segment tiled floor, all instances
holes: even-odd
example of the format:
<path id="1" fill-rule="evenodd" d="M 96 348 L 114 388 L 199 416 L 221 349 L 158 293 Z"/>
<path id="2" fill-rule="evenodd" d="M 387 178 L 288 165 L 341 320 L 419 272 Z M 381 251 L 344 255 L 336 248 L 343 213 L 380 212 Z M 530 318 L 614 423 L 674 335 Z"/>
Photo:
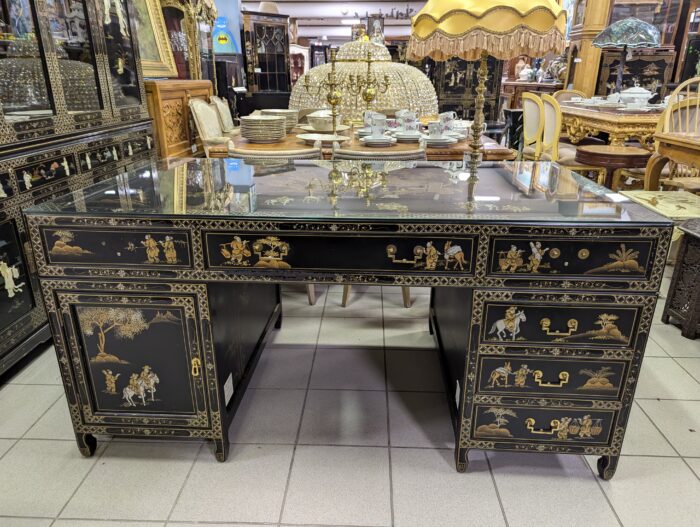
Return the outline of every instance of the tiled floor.
<path id="1" fill-rule="evenodd" d="M 0 527 L 31 526 L 82 527 L 227 525 L 234 526 L 381 526 L 414 527 L 568 525 L 595 526 L 697 525 L 700 517 L 700 340 L 685 340 L 675 327 L 661 325 L 657 313 L 617 474 L 611 482 L 602 481 L 594 474 L 595 457 L 471 452 L 468 474 L 455 472 L 452 455 L 453 437 L 432 338 L 427 331 L 428 298 L 425 290 L 413 289 L 413 308 L 404 310 L 398 288 L 354 288 L 348 309 L 340 308 L 341 288 L 319 288 L 317 306 L 308 306 L 303 289 L 284 293 L 285 324 L 266 349 L 231 430 L 232 449 L 227 463 L 216 463 L 209 443 L 102 441 L 94 458 L 81 458 L 76 447 L 52 349 L 46 351 L 0 387 Z"/>

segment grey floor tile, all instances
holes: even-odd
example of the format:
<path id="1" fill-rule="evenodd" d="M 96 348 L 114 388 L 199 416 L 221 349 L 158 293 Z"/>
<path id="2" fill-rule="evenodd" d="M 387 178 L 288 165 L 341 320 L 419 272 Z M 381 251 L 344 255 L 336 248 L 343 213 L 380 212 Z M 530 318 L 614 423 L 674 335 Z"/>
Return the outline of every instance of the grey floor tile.
<path id="1" fill-rule="evenodd" d="M 494 485 L 483 453 L 475 453 L 471 456 L 468 475 L 459 473 L 455 470 L 453 452 L 444 450 L 420 449 L 392 449 L 391 453 L 394 517 L 396 527 L 457 526 L 496 526 L 505 524 Z"/>
<path id="2" fill-rule="evenodd" d="M 408 319 L 417 318 L 427 320 L 429 313 L 429 309 L 430 299 L 429 295 L 411 295 L 411 305 L 408 309 L 404 306 L 402 294 L 383 294 L 383 311 L 385 319 L 393 318 L 404 319 Z"/>
<path id="3" fill-rule="evenodd" d="M 0 388 L 0 429 L 0 438 L 19 438 L 56 402 L 63 392 L 63 388 L 59 386 L 48 386 L 30 385 L 8 384 Z"/>
<path id="4" fill-rule="evenodd" d="M 353 284 L 351 287 L 351 293 L 381 293 L 381 286 L 370 285 Z M 334 285 L 329 285 L 328 290 L 329 293 L 342 293 L 345 285 L 339 284 L 332 284 Z"/>
<path id="5" fill-rule="evenodd" d="M 312 305 L 309 302 L 307 293 L 305 288 L 297 291 L 284 291 L 282 294 L 282 312 L 284 317 L 317 317 L 322 315 L 326 301 L 327 290 L 324 288 L 316 286 L 316 303 Z"/>
<path id="6" fill-rule="evenodd" d="M 647 343 L 645 350 L 644 357 L 670 357 L 657 342 L 650 338 Z"/>
<path id="7" fill-rule="evenodd" d="M 288 346 L 286 347 L 268 347 L 263 352 L 249 386 L 253 388 L 274 388 L 297 389 L 306 389 L 310 375 L 314 352 L 314 346 Z"/>
<path id="8" fill-rule="evenodd" d="M 411 287 L 411 296 L 425 295 L 430 296 L 431 287 Z M 402 294 L 401 286 L 382 286 L 383 293 L 388 294 Z"/>
<path id="9" fill-rule="evenodd" d="M 391 524 L 389 461 L 388 448 L 352 447 L 298 446 L 294 460 L 282 519 L 282 523 L 301 524 L 387 526 Z"/>
<path id="10" fill-rule="evenodd" d="M 103 520 L 103 521 L 91 519 L 58 519 L 53 525 L 52 527 L 138 527 L 142 526 L 147 527 L 163 527 L 166 523 L 159 521 L 146 521 L 142 520 L 136 521 L 127 521 Z"/>
<path id="11" fill-rule="evenodd" d="M 382 312 L 382 297 L 378 287 L 376 291 L 371 293 L 352 291 L 349 297 L 347 306 L 342 308 L 342 293 L 329 293 L 324 312 L 324 317 L 357 318 L 359 317 L 372 318 L 381 320 Z"/>
<path id="12" fill-rule="evenodd" d="M 185 481 L 187 475 L 201 446 L 200 444 L 157 442 L 111 442 L 106 448 L 104 454 L 61 513 L 62 518 L 139 520 L 166 520 Z"/>
<path id="13" fill-rule="evenodd" d="M 201 451 L 169 520 L 235 522 L 264 522 L 275 523 L 279 520 L 293 449 L 292 445 L 233 445 L 226 463 L 220 463 L 206 450 Z"/>
<path id="14" fill-rule="evenodd" d="M 696 381 L 700 382 L 700 358 L 678 358 L 677 361 Z"/>
<path id="15" fill-rule="evenodd" d="M 43 439 L 51 439 L 74 440 L 75 438 L 70 414 L 66 400 L 63 394 L 25 435 L 24 438 Z"/>
<path id="16" fill-rule="evenodd" d="M 21 516 L 56 517 L 98 458 L 102 448 L 91 458 L 82 457 L 75 443 L 66 441 L 44 441 L 20 440 L 0 461 L 0 510 L 4 515 Z"/>
<path id="17" fill-rule="evenodd" d="M 281 329 L 272 332 L 269 344 L 275 346 L 303 345 L 308 346 L 315 346 L 317 341 L 321 322 L 321 317 L 289 317 L 293 320 L 283 320 Z"/>
<path id="18" fill-rule="evenodd" d="M 692 456 L 700 457 L 700 401 L 666 401 L 645 400 L 637 402 L 681 456 Z"/>
<path id="19" fill-rule="evenodd" d="M 700 479 L 700 458 L 686 458 L 685 460 L 695 473 L 698 478 Z"/>
<path id="20" fill-rule="evenodd" d="M 11 447 L 16 443 L 16 439 L 0 439 L 0 458 L 2 458 L 5 453 L 10 450 Z"/>
<path id="21" fill-rule="evenodd" d="M 5 527 L 47 527 L 51 526 L 54 521 L 53 519 L 30 518 L 6 517 L 0 516 L 0 526 Z"/>
<path id="22" fill-rule="evenodd" d="M 668 456 L 677 456 L 677 454 L 671 446 L 637 404 L 633 404 L 624 439 L 622 449 L 622 455 Z"/>
<path id="23" fill-rule="evenodd" d="M 369 348 L 321 348 L 317 350 L 310 381 L 310 389 L 346 389 L 385 390 L 385 377 L 384 354 L 383 349 Z"/>
<path id="24" fill-rule="evenodd" d="M 49 346 L 8 382 L 12 384 L 34 384 L 57 385 L 62 385 L 62 382 L 58 365 L 57 359 L 53 345 Z"/>
<path id="25" fill-rule="evenodd" d="M 700 400 L 700 384 L 679 365 L 673 358 L 647 357 L 643 361 L 640 375 L 635 395 L 638 399 L 658 398 L 663 399 L 687 399 Z"/>
<path id="26" fill-rule="evenodd" d="M 655 341 L 672 357 L 681 357 L 700 358 L 700 339 L 692 340 L 686 338 L 682 336 L 679 328 L 673 325 L 655 324 L 652 328 L 650 336 Z"/>
<path id="27" fill-rule="evenodd" d="M 388 389 L 394 391 L 444 391 L 444 385 L 440 371 L 439 359 L 436 351 L 430 350 L 386 349 L 387 363 L 387 373 Z"/>
<path id="28" fill-rule="evenodd" d="M 578 518 L 584 518 L 587 525 L 609 526 L 618 525 L 615 515 L 584 460 L 578 455 L 550 455 L 500 452 L 488 452 L 497 487 L 509 525 L 515 527 L 523 526 L 530 527 L 534 520 L 538 526 L 560 526 L 563 519 L 556 514 L 545 514 L 556 503 L 557 511 L 565 511 L 566 523 L 570 524 Z"/>
<path id="29" fill-rule="evenodd" d="M 681 458 L 625 457 L 620 460 L 615 476 L 609 481 L 599 480 L 600 484 L 624 526 L 686 526 L 697 525 L 697 520 L 700 515 L 700 482 Z M 586 458 L 591 467 L 595 467 L 598 458 L 590 456 Z"/>
<path id="30" fill-rule="evenodd" d="M 203 523 L 183 522 L 173 522 L 171 521 L 166 523 L 166 526 L 171 527 L 269 527 L 277 527 L 278 524 L 266 523 L 257 523 L 253 524 L 241 523 L 214 523 L 208 522 L 204 524 Z"/>
<path id="31" fill-rule="evenodd" d="M 386 393 L 382 391 L 309 390 L 303 416 L 299 441 L 302 444 L 388 446 Z"/>
<path id="32" fill-rule="evenodd" d="M 321 326 L 318 342 L 318 346 L 347 346 L 370 347 L 383 347 L 382 319 L 378 318 L 331 318 L 324 317 Z"/>
<path id="33" fill-rule="evenodd" d="M 387 348 L 404 348 L 437 349 L 437 343 L 434 336 L 430 334 L 427 319 L 386 319 L 384 322 L 384 340 Z"/>
<path id="34" fill-rule="evenodd" d="M 446 398 L 447 397 L 442 393 L 396 392 L 389 392 L 389 417 L 391 446 L 403 447 L 454 448 L 454 434 Z"/>
<path id="35" fill-rule="evenodd" d="M 232 423 L 229 432 L 230 440 L 235 443 L 281 443 L 294 444 L 299 425 L 305 394 L 304 390 L 278 390 L 256 389 L 247 391 Z"/>

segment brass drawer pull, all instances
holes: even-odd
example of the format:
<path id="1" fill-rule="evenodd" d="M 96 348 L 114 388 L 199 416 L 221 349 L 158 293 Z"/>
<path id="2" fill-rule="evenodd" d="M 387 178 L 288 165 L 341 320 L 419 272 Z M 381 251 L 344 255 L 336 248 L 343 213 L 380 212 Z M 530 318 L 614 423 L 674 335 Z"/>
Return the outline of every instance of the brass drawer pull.
<path id="1" fill-rule="evenodd" d="M 547 318 L 543 318 L 540 322 L 541 329 L 549 336 L 562 337 L 566 337 L 570 336 L 577 331 L 578 327 L 578 320 L 574 319 L 569 319 L 567 322 L 567 327 L 568 331 L 553 331 L 551 328 L 551 319 Z"/>
<path id="2" fill-rule="evenodd" d="M 551 430 L 537 429 L 534 428 L 535 423 L 535 419 L 530 417 L 525 420 L 526 427 L 530 432 L 534 434 L 547 435 L 552 435 L 558 432 L 561 426 L 560 420 L 555 419 L 550 422 Z"/>
<path id="3" fill-rule="evenodd" d="M 201 372 L 201 360 L 198 358 L 193 358 L 191 362 L 191 373 L 192 377 L 199 377 Z"/>
<path id="4" fill-rule="evenodd" d="M 570 375 L 568 372 L 564 371 L 559 372 L 559 378 L 560 382 L 554 383 L 542 382 L 543 373 L 541 370 L 537 370 L 533 372 L 534 381 L 541 387 L 552 388 L 560 388 L 569 382 Z"/>

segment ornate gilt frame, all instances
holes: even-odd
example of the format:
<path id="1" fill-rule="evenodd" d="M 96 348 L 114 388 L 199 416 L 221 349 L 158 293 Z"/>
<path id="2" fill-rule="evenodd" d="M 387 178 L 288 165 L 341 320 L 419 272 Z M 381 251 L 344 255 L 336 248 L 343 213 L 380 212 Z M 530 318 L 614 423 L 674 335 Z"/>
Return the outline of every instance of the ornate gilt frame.
<path id="1" fill-rule="evenodd" d="M 133 0 L 144 2 L 149 16 L 148 23 L 154 36 L 160 60 L 156 61 L 146 60 L 143 56 L 141 60 L 143 73 L 144 77 L 177 77 L 178 74 L 172 50 L 166 29 L 162 10 L 158 0 Z M 147 21 L 141 21 L 145 26 Z M 144 55 L 142 49 L 140 54 Z"/>

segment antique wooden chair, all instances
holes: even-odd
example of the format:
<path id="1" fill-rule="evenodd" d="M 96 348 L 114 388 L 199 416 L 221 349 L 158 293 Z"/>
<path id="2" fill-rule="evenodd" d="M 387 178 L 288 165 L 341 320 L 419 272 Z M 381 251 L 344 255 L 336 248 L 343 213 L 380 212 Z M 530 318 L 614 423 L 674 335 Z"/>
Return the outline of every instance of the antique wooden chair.
<path id="1" fill-rule="evenodd" d="M 700 77 L 695 77 L 680 84 L 669 98 L 667 108 L 661 121 L 662 126 L 660 132 L 669 134 L 673 134 L 697 141 L 700 137 Z M 688 162 L 679 162 L 661 154 L 659 150 L 659 142 L 655 147 L 655 153 L 649 161 L 644 178 L 645 190 L 658 190 L 661 185 L 665 189 L 680 189 L 696 193 L 700 192 L 700 160 L 691 155 L 683 160 Z"/>
<path id="2" fill-rule="evenodd" d="M 526 92 L 522 94 L 523 126 L 522 155 L 524 159 L 529 160 L 539 161 L 542 151 L 542 141 L 544 126 L 544 107 L 540 97 L 532 93 Z"/>
<path id="3" fill-rule="evenodd" d="M 221 126 L 219 112 L 207 102 L 201 99 L 193 98 L 189 102 L 189 106 L 200 138 L 202 142 L 206 157 L 209 157 L 209 151 L 211 147 L 228 145 L 231 148 L 230 141 L 238 134 L 238 130 L 234 130 L 230 132 L 224 132 Z"/>
<path id="4" fill-rule="evenodd" d="M 570 101 L 575 97 L 586 98 L 586 94 L 584 92 L 577 90 L 563 90 L 558 90 L 551 95 L 561 104 Z"/>
<path id="5" fill-rule="evenodd" d="M 570 144 L 561 142 L 562 115 L 560 106 L 557 100 L 552 96 L 544 93 L 541 97 L 544 114 L 544 122 L 541 146 L 541 154 L 540 159 L 546 161 L 552 161 L 575 171 L 588 173 L 593 172 L 597 174 L 597 180 L 599 184 L 603 182 L 607 171 L 603 168 L 584 165 L 576 161 L 576 147 Z"/>
<path id="6" fill-rule="evenodd" d="M 217 96 L 210 96 L 210 101 L 213 107 L 217 110 L 220 124 L 223 132 L 226 133 L 231 133 L 236 129 L 229 106 L 225 100 Z"/>

